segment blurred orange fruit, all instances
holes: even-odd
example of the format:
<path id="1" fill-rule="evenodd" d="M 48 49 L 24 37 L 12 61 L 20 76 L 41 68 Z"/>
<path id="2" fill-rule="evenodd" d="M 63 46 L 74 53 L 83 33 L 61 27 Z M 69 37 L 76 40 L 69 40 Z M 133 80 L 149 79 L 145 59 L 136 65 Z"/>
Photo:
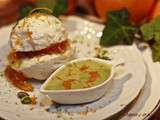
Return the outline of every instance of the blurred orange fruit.
<path id="1" fill-rule="evenodd" d="M 158 0 L 154 9 L 153 8 L 153 12 L 151 16 L 151 19 L 153 19 L 158 16 L 160 16 L 160 0 Z"/>
<path id="2" fill-rule="evenodd" d="M 75 0 L 67 0 L 68 7 L 67 10 L 67 14 L 70 14 L 74 12 L 76 5 L 77 1 Z"/>
<path id="3" fill-rule="evenodd" d="M 123 9 L 121 8 L 127 8 L 130 14 L 130 18 L 131 22 L 137 23 L 141 23 L 144 19 L 146 16 L 150 14 L 152 9 L 155 4 L 156 0 L 95 0 L 95 4 L 96 10 L 98 14 L 102 19 L 106 19 L 106 14 L 110 11 Z"/>

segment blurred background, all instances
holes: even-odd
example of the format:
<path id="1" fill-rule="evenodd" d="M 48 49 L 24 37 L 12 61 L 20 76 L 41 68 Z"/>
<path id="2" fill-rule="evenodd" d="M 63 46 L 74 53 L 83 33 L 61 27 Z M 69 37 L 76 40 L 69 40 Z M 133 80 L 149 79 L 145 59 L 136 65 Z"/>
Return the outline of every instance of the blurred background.
<path id="1" fill-rule="evenodd" d="M 127 8 L 130 14 L 130 21 L 133 23 L 138 25 L 146 21 L 148 21 L 160 15 L 160 0 L 109 0 L 0 0 L 0 27 L 1 27 L 5 25 L 10 24 L 28 15 L 31 10 L 38 7 L 46 7 L 52 10 L 53 11 L 53 15 L 57 16 L 62 15 L 75 15 L 84 16 L 89 19 L 99 20 L 100 22 L 104 22 L 108 19 L 107 18 L 106 16 L 108 11 L 117 10 L 124 8 L 124 7 Z M 160 110 L 150 119 L 153 120 L 160 120 Z"/>
<path id="2" fill-rule="evenodd" d="M 158 0 L 0 0 L 0 26 L 2 26 L 13 22 L 27 15 L 29 11 L 36 7 L 47 7 L 53 10 L 53 14 L 56 16 L 63 14 L 66 15 L 76 14 L 77 15 L 86 15 L 95 16 L 99 18 L 100 18 L 100 20 L 104 22 L 107 18 L 106 15 L 108 11 L 117 10 L 124 8 L 124 7 L 127 8 L 130 14 L 130 21 L 136 24 L 140 24 L 148 20 L 153 18 L 158 15 L 160 15 L 160 3 L 159 6 L 157 4 L 157 8 L 155 11 L 156 5 Z"/>
<path id="3" fill-rule="evenodd" d="M 95 14 L 93 7 L 93 0 L 57 0 L 0 0 L 0 27 L 4 25 L 9 24 L 27 15 L 29 11 L 36 7 L 47 7 L 53 10 L 54 11 L 54 15 L 59 16 L 57 15 L 63 14 L 67 15 L 72 14 L 76 14 L 79 12 L 81 14 Z M 78 8 L 78 12 L 77 11 Z M 82 6 L 84 7 L 81 7 Z"/>

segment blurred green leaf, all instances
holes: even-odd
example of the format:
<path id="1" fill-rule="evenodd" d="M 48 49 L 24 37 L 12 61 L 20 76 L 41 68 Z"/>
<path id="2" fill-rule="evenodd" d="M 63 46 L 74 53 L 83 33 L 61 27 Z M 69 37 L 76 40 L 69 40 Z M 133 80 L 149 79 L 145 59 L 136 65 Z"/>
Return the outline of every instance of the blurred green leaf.
<path id="1" fill-rule="evenodd" d="M 153 61 L 160 61 L 160 16 L 157 17 L 151 21 L 142 25 L 140 28 L 143 38 L 145 41 L 151 41 L 151 40 L 155 42 L 151 47 L 152 47 L 152 53 Z"/>
<path id="2" fill-rule="evenodd" d="M 160 16 L 157 17 L 153 20 L 152 21 L 141 26 L 141 29 L 140 27 L 142 35 L 145 41 L 155 40 L 156 42 L 160 42 Z"/>
<path id="3" fill-rule="evenodd" d="M 134 38 L 134 34 L 138 31 L 138 29 L 130 24 L 129 21 L 129 14 L 127 10 L 128 9 L 123 9 L 116 11 L 112 11 L 108 13 L 108 18 L 107 22 L 103 31 L 103 34 L 101 38 L 100 43 L 103 46 L 110 46 L 120 44 L 132 44 Z"/>
<path id="4" fill-rule="evenodd" d="M 160 43 L 155 43 L 152 47 L 152 53 L 153 61 L 155 62 L 160 61 Z"/>
<path id="5" fill-rule="evenodd" d="M 53 15 L 56 16 L 57 16 L 66 12 L 68 7 L 67 2 L 67 0 L 40 0 L 35 3 L 35 8 L 41 8 L 45 7 L 43 8 L 48 8 L 52 10 L 53 11 Z M 28 6 L 23 7 L 20 12 L 20 14 L 22 18 L 28 15 L 28 14 L 33 8 L 33 7 L 26 5 Z M 45 13 L 49 13 L 45 10 L 38 10 L 35 12 Z"/>
<path id="6" fill-rule="evenodd" d="M 53 13 L 56 17 L 57 16 L 66 12 L 68 7 L 67 5 L 67 1 L 65 0 L 57 0 L 55 5 L 53 9 Z"/>
<path id="7" fill-rule="evenodd" d="M 29 12 L 33 9 L 32 6 L 23 6 L 25 7 L 21 8 L 20 13 L 20 17 L 22 18 L 26 16 L 26 14 L 27 16 Z"/>

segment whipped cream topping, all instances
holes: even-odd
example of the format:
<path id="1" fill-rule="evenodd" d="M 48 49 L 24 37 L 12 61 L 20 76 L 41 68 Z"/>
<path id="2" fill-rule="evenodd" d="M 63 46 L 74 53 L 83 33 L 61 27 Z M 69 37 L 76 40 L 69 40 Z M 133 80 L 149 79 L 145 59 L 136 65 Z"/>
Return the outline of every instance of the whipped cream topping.
<path id="1" fill-rule="evenodd" d="M 33 14 L 22 19 L 18 22 L 12 30 L 10 38 L 11 46 L 15 51 L 27 52 L 28 51 L 35 51 L 40 50 L 46 48 L 52 44 L 54 44 L 60 42 L 61 42 L 67 39 L 67 33 L 61 21 L 57 18 L 51 15 L 38 13 L 37 14 Z"/>

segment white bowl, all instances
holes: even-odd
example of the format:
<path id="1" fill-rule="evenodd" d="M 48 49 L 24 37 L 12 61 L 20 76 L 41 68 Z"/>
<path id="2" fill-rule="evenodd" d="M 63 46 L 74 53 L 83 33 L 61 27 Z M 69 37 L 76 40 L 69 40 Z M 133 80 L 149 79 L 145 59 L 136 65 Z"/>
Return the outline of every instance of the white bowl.
<path id="1" fill-rule="evenodd" d="M 118 65 L 124 63 L 123 59 L 116 62 L 113 62 L 96 58 L 81 58 L 68 62 L 70 63 L 68 64 L 73 63 L 80 61 L 91 60 L 105 63 L 106 64 L 110 64 L 112 65 L 111 69 L 111 73 L 108 79 L 106 80 L 102 83 L 96 86 L 91 87 L 82 89 L 78 89 L 62 90 L 46 90 L 44 89 L 47 84 L 55 75 L 58 72 L 66 66 L 67 65 L 64 65 L 55 71 L 45 82 L 41 87 L 40 90 L 40 92 L 47 95 L 56 102 L 58 103 L 65 104 L 74 104 L 85 103 L 93 101 L 98 99 L 102 97 L 107 91 L 111 86 L 113 75 L 114 77 L 114 68 Z"/>

